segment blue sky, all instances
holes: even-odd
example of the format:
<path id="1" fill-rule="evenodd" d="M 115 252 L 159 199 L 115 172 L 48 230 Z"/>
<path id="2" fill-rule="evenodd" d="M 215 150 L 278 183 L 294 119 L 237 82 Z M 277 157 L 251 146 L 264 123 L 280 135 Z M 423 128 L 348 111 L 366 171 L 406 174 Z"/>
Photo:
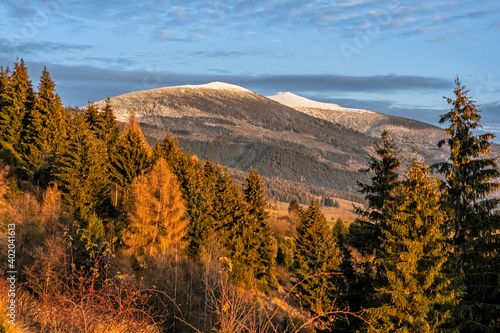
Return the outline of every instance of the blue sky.
<path id="1" fill-rule="evenodd" d="M 459 76 L 483 111 L 483 127 L 500 135 L 500 4 L 497 0 L 453 1 L 308 0 L 264 0 L 242 1 L 237 0 L 145 1 L 5 0 L 0 3 L 0 65 L 10 65 L 21 56 L 27 62 L 35 88 L 43 65 L 47 66 L 57 84 L 58 91 L 66 105 L 80 105 L 131 91 L 184 84 L 199 84 L 217 80 L 240 85 L 265 95 L 288 91 L 313 99 L 413 118 L 436 124 L 440 115 L 449 109 L 442 96 L 452 96 L 454 76 Z"/>

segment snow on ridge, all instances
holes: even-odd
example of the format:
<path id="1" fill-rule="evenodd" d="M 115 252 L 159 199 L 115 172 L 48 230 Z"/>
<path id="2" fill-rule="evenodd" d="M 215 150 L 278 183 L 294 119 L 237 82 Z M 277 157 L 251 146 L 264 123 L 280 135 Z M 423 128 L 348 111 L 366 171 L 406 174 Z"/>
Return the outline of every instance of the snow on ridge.
<path id="1" fill-rule="evenodd" d="M 209 83 L 198 85 L 187 85 L 168 87 L 169 88 L 185 88 L 198 89 L 203 88 L 207 89 L 224 90 L 240 91 L 249 92 L 250 90 L 244 88 L 239 86 L 222 82 L 217 81 Z"/>
<path id="2" fill-rule="evenodd" d="M 280 92 L 272 96 L 266 97 L 289 107 L 294 108 L 313 108 L 327 110 L 331 110 L 349 112 L 356 112 L 360 113 L 365 112 L 374 112 L 369 110 L 346 108 L 342 107 L 336 104 L 319 102 L 302 97 L 294 94 L 290 92 Z"/>

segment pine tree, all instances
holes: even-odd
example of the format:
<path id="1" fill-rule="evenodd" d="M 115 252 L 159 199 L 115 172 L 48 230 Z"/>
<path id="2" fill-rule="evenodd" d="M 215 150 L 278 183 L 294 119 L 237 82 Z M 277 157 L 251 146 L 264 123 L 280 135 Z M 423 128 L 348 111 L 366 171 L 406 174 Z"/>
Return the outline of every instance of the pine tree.
<path id="1" fill-rule="evenodd" d="M 445 220 L 444 214 L 440 209 L 437 181 L 429 176 L 428 166 L 417 158 L 413 158 L 406 178 L 389 212 L 390 217 L 387 221 L 387 228 L 383 230 L 382 253 L 381 257 L 387 281 L 379 290 L 383 304 L 379 307 L 371 310 L 372 317 L 377 320 L 375 325 L 379 332 L 437 332 L 439 327 L 450 315 L 446 308 L 454 299 L 454 294 L 450 287 L 450 279 L 444 272 L 444 265 L 450 251 L 442 227 Z"/>
<path id="2" fill-rule="evenodd" d="M 187 231 L 187 224 L 185 219 L 186 209 L 179 184 L 175 176 L 169 168 L 165 160 L 160 158 L 156 162 L 152 169 L 149 173 L 138 176 L 132 183 L 127 209 L 129 226 L 124 233 L 124 243 L 127 248 L 126 253 L 133 255 L 141 266 L 146 266 L 170 249 L 183 249 L 182 239 Z"/>
<path id="3" fill-rule="evenodd" d="M 114 181 L 119 184 L 122 188 L 130 185 L 135 178 L 145 172 L 150 168 L 150 159 L 152 152 L 147 142 L 137 121 L 135 114 L 131 113 L 128 121 L 125 126 L 125 133 L 121 136 L 116 148 L 116 153 L 112 162 L 112 166 L 114 171 Z"/>
<path id="4" fill-rule="evenodd" d="M 455 99 L 448 98 L 447 103 L 453 106 L 449 112 L 441 116 L 440 123 L 450 123 L 446 131 L 450 138 L 440 141 L 439 146 L 447 145 L 450 149 L 450 156 L 448 160 L 435 166 L 445 177 L 446 194 L 444 204 L 449 215 L 448 234 L 454 249 L 451 270 L 457 273 L 458 288 L 464 288 L 465 294 L 455 314 L 458 320 L 460 329 L 464 331 L 495 330 L 500 329 L 500 255 L 497 250 L 500 246 L 500 218 L 494 211 L 500 200 L 489 196 L 500 187 L 494 180 L 500 176 L 495 158 L 487 157 L 491 149 L 490 141 L 495 137 L 490 133 L 474 135 L 474 131 L 481 128 L 481 115 L 474 102 L 467 97 L 468 92 L 457 77 L 454 91 Z"/>
<path id="5" fill-rule="evenodd" d="M 298 285 L 299 297 L 314 313 L 321 314 L 329 311 L 334 304 L 336 292 L 335 275 L 333 275 L 338 268 L 339 262 L 337 252 L 331 231 L 328 226 L 325 218 L 316 202 L 313 202 L 307 210 L 301 217 L 301 220 L 297 228 L 294 275 L 296 279 L 300 284 Z"/>
<path id="6" fill-rule="evenodd" d="M 254 225 L 254 237 L 258 239 L 257 250 L 258 256 L 254 276 L 261 282 L 263 290 L 269 287 L 277 287 L 277 282 L 274 274 L 275 258 L 273 242 L 274 240 L 271 234 L 271 229 L 268 223 L 269 214 L 266 210 L 267 202 L 264 196 L 264 190 L 261 178 L 257 171 L 251 170 L 244 185 L 244 194 L 245 200 L 248 204 L 249 217 Z"/>

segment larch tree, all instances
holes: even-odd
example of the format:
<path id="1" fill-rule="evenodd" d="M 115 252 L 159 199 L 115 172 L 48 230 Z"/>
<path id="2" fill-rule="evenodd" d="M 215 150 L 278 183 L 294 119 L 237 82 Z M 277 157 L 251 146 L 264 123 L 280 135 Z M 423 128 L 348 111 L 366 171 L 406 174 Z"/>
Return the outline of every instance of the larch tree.
<path id="1" fill-rule="evenodd" d="M 266 210 L 267 202 L 265 197 L 261 178 L 257 171 L 251 170 L 245 182 L 243 191 L 245 200 L 248 205 L 248 209 L 249 217 L 254 225 L 254 237 L 258 239 L 257 250 L 258 256 L 254 275 L 261 283 L 263 289 L 272 288 L 278 286 L 274 272 L 275 262 L 275 246 L 268 220 L 269 214 Z"/>
<path id="2" fill-rule="evenodd" d="M 188 155 L 183 152 L 174 138 L 167 134 L 163 141 L 156 144 L 153 153 L 154 159 L 164 158 L 171 169 L 177 177 L 180 183 L 182 189 L 183 197 L 186 203 L 188 221 L 188 231 L 185 238 L 188 244 L 186 250 L 190 257 L 197 257 L 200 253 L 202 245 L 207 239 L 209 230 L 212 224 L 211 218 L 208 213 L 208 205 L 207 194 L 204 188 L 204 173 L 200 161 L 194 156 Z"/>
<path id="3" fill-rule="evenodd" d="M 406 177 L 396 195 L 393 205 L 389 210 L 386 229 L 383 230 L 382 239 L 381 259 L 387 282 L 378 289 L 381 306 L 371 309 L 370 313 L 378 332 L 437 332 L 439 328 L 450 316 L 450 306 L 456 297 L 450 286 L 450 277 L 445 274 L 445 266 L 450 250 L 442 227 L 445 221 L 445 216 L 441 209 L 437 181 L 429 175 L 429 169 L 426 163 L 414 156 Z"/>
<path id="4" fill-rule="evenodd" d="M 448 160 L 435 166 L 446 179 L 444 183 L 445 187 L 444 205 L 449 215 L 447 226 L 450 239 L 454 250 L 450 269 L 456 273 L 457 288 L 463 290 L 464 294 L 455 314 L 459 328 L 464 331 L 500 330 L 500 252 L 500 216 L 493 211 L 498 207 L 499 199 L 491 196 L 500 186 L 495 180 L 500 176 L 497 164 L 497 158 L 489 157 L 491 149 L 491 140 L 495 137 L 490 133 L 475 135 L 474 131 L 481 129 L 481 115 L 474 102 L 467 97 L 468 92 L 457 77 L 455 81 L 454 99 L 447 98 L 447 102 L 453 107 L 449 112 L 441 116 L 440 124 L 449 123 L 446 131 L 450 138 L 440 141 L 439 146 L 447 145 L 451 151 Z"/>
<path id="5" fill-rule="evenodd" d="M 334 300 L 336 296 L 336 277 L 334 274 L 338 271 L 339 260 L 333 235 L 320 208 L 316 202 L 313 202 L 305 212 L 301 215 L 301 219 L 297 229 L 296 248 L 295 253 L 294 274 L 295 278 L 298 283 L 298 295 L 302 301 L 315 313 L 320 315 L 331 310 L 334 305 Z"/>
<path id="6" fill-rule="evenodd" d="M 185 218 L 186 210 L 179 183 L 163 158 L 158 159 L 150 172 L 139 176 L 132 183 L 128 202 L 126 208 L 128 226 L 124 231 L 123 239 L 126 247 L 126 253 L 133 256 L 141 267 L 145 267 L 154 262 L 159 256 L 167 254 L 169 250 L 177 251 L 183 248 L 183 239 L 187 230 L 187 222 Z"/>

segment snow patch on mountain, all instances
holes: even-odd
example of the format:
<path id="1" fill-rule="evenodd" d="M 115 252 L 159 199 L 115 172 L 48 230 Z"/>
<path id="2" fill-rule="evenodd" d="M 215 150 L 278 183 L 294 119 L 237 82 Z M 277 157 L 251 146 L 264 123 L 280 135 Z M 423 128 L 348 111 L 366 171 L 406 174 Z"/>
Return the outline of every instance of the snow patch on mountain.
<path id="1" fill-rule="evenodd" d="M 171 88 L 181 88 L 200 89 L 204 89 L 225 90 L 240 91 L 249 92 L 250 90 L 244 88 L 239 86 L 222 82 L 217 81 L 209 83 L 200 85 L 186 85 L 170 87 Z"/>
<path id="2" fill-rule="evenodd" d="M 306 108 L 328 110 L 341 111 L 346 112 L 369 113 L 375 113 L 371 111 L 360 109 L 345 108 L 333 103 L 325 103 L 319 102 L 302 97 L 294 94 L 290 92 L 280 92 L 272 96 L 266 97 L 289 107 L 296 109 L 299 108 Z"/>

